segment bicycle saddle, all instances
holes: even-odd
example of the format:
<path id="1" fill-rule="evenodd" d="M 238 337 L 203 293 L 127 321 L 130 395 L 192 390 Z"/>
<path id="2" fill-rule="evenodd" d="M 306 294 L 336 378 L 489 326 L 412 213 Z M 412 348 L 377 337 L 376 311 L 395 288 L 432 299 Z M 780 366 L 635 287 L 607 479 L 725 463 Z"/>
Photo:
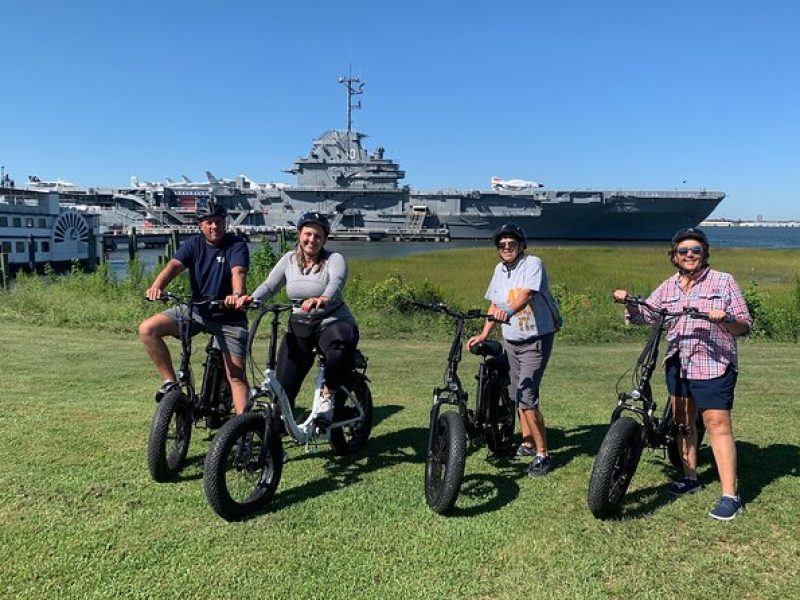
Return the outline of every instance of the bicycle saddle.
<path id="1" fill-rule="evenodd" d="M 480 356 L 498 356 L 502 354 L 503 350 L 501 344 L 495 340 L 486 340 L 475 345 L 470 348 L 470 353 Z"/>

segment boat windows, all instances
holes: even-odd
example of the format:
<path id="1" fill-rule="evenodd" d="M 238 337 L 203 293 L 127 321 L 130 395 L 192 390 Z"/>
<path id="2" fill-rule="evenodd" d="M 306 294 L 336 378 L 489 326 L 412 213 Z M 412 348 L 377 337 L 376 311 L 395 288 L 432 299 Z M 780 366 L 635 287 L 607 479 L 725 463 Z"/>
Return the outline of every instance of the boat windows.
<path id="1" fill-rule="evenodd" d="M 26 227 L 31 228 L 34 226 L 34 219 L 32 218 L 27 218 L 26 221 Z"/>
<path id="2" fill-rule="evenodd" d="M 2 244 L 2 252 L 6 254 L 10 254 L 12 250 L 11 249 L 11 242 L 7 241 L 3 241 Z"/>
<path id="3" fill-rule="evenodd" d="M 12 222 L 12 226 L 15 227 L 21 227 L 21 218 L 17 217 L 14 217 Z"/>
<path id="4" fill-rule="evenodd" d="M 25 242 L 19 241 L 18 240 L 15 244 L 15 251 L 18 253 L 24 253 L 25 251 Z"/>
<path id="5" fill-rule="evenodd" d="M 46 228 L 47 226 L 47 222 L 46 218 L 39 218 L 38 221 L 38 227 L 41 228 Z"/>
<path id="6" fill-rule="evenodd" d="M 8 226 L 8 222 L 7 217 L 3 216 L 4 217 L 0 217 L 0 227 L 4 227 Z"/>
<path id="7" fill-rule="evenodd" d="M 41 244 L 41 251 L 44 252 L 50 252 L 50 242 L 48 241 L 42 241 Z"/>

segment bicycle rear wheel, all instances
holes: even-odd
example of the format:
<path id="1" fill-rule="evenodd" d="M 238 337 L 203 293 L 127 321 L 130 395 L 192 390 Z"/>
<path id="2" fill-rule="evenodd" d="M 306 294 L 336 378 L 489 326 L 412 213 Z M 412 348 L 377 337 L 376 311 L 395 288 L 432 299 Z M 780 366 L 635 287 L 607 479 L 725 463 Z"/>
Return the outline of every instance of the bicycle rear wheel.
<path id="1" fill-rule="evenodd" d="M 666 452 L 668 460 L 678 471 L 683 477 L 683 464 L 677 438 L 677 426 L 674 421 L 671 403 L 668 400 L 664 415 L 664 419 L 669 419 L 670 423 L 668 427 L 670 433 L 670 437 L 666 444 Z M 696 422 L 697 440 L 697 447 L 699 452 L 705 432 L 705 428 L 702 416 L 698 411 Z"/>
<path id="2" fill-rule="evenodd" d="M 435 427 L 432 452 L 426 459 L 425 480 L 425 494 L 427 503 L 432 510 L 439 514 L 443 514 L 450 510 L 455 503 L 463 480 L 466 456 L 466 435 L 464 425 L 461 417 L 456 411 L 448 411 L 439 414 Z"/>
<path id="3" fill-rule="evenodd" d="M 484 425 L 487 445 L 490 451 L 498 458 L 507 456 L 511 453 L 515 424 L 515 406 L 508 396 L 507 390 L 503 388 L 496 388 L 492 390 L 487 385 L 488 402 L 487 421 Z"/>
<path id="4" fill-rule="evenodd" d="M 261 412 L 248 412 L 231 419 L 218 432 L 206 457 L 203 478 L 204 488 L 209 504 L 218 515 L 228 521 L 240 519 L 267 505 L 273 498 L 281 477 L 283 465 L 280 439 L 272 427 L 268 425 L 266 415 Z"/>
<path id="5" fill-rule="evenodd" d="M 148 467 L 152 478 L 157 482 L 165 482 L 177 476 L 183 468 L 190 444 L 193 422 L 192 410 L 189 401 L 180 389 L 174 389 L 167 393 L 158 404 L 151 425 L 148 442 Z"/>
<path id="6" fill-rule="evenodd" d="M 611 425 L 602 443 L 594 462 L 590 478 L 587 501 L 590 510 L 595 517 L 604 518 L 619 508 L 636 470 L 643 449 L 642 424 L 630 417 L 621 417 Z"/>
<path id="7" fill-rule="evenodd" d="M 363 414 L 362 419 L 353 426 L 334 428 L 330 430 L 330 443 L 336 455 L 348 455 L 361 449 L 366 443 L 371 433 L 373 410 L 372 395 L 366 380 L 362 377 L 354 375 L 348 387 L 350 394 L 345 394 L 343 390 L 338 391 L 334 400 L 334 421 L 348 420 L 357 416 L 360 408 Z"/>

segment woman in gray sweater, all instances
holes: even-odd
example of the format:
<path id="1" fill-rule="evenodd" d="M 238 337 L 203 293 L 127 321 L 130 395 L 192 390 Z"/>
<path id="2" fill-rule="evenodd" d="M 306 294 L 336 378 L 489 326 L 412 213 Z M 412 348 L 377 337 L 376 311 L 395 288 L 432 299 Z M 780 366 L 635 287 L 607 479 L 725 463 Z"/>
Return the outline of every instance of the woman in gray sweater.
<path id="1" fill-rule="evenodd" d="M 293 405 L 304 378 L 312 366 L 315 358 L 314 348 L 318 348 L 326 356 L 325 381 L 318 419 L 321 425 L 333 419 L 333 396 L 346 381 L 353 368 L 354 355 L 359 339 L 359 332 L 355 319 L 343 300 L 342 293 L 347 277 L 347 267 L 344 257 L 339 253 L 326 250 L 324 245 L 331 229 L 326 217 L 319 213 L 305 213 L 297 224 L 298 243 L 295 249 L 287 253 L 279 260 L 266 279 L 252 294 L 240 297 L 237 307 L 245 306 L 254 300 L 265 301 L 285 286 L 288 295 L 296 307 L 292 313 L 287 331 L 279 348 L 276 375 Z"/>

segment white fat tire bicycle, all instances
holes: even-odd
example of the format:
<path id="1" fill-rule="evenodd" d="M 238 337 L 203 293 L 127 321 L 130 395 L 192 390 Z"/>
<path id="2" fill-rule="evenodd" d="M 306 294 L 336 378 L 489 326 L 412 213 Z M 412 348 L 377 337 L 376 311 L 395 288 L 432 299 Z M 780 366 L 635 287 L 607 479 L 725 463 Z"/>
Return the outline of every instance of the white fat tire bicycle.
<path id="1" fill-rule="evenodd" d="M 230 420 L 218 432 L 206 457 L 203 478 L 206 497 L 213 510 L 222 518 L 229 521 L 241 519 L 265 507 L 273 498 L 281 478 L 284 462 L 281 429 L 299 446 L 328 442 L 336 455 L 346 455 L 361 449 L 370 437 L 372 422 L 372 398 L 366 375 L 367 359 L 357 349 L 355 364 L 347 385 L 341 387 L 334 397 L 333 422 L 321 422 L 318 418 L 324 380 L 324 357 L 318 353 L 318 367 L 311 412 L 300 424 L 295 420 L 290 402 L 275 373 L 279 319 L 280 314 L 294 309 L 290 303 L 256 306 L 260 311 L 250 327 L 248 349 L 251 370 L 255 371 L 252 347 L 260 322 L 267 313 L 271 313 L 269 354 L 260 385 L 251 389 L 250 398 L 253 409 Z"/>

